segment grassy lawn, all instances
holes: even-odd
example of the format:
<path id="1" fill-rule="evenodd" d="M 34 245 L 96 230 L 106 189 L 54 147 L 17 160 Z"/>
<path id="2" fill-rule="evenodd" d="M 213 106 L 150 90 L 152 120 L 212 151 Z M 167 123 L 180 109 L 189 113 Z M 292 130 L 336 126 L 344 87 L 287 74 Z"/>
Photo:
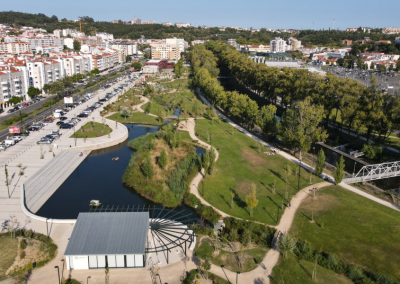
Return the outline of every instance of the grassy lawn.
<path id="1" fill-rule="evenodd" d="M 197 108 L 197 116 L 201 116 L 207 108 L 196 96 L 188 87 L 188 79 L 178 79 L 172 82 L 163 82 L 164 87 L 166 87 L 174 89 L 179 88 L 178 90 L 171 93 L 163 91 L 160 92 L 156 89 L 152 102 L 150 113 L 156 115 L 162 110 L 164 114 L 172 115 L 176 112 L 174 108 L 182 108 L 187 113 L 191 116 L 195 116 L 193 107 L 196 106 Z M 140 108 L 145 109 L 147 105 L 147 103 Z M 184 116 L 182 113 L 182 119 Z"/>
<path id="2" fill-rule="evenodd" d="M 15 259 L 17 255 L 18 242 L 17 239 L 12 239 L 8 236 L 1 236 L 0 239 L 0 256 L 1 254 L 0 261 L 0 281 L 6 279 L 5 273 L 9 267 L 13 264 Z"/>
<path id="3" fill-rule="evenodd" d="M 200 140 L 207 141 L 207 129 L 212 139 L 212 145 L 218 149 L 220 155 L 216 164 L 216 168 L 211 176 L 207 176 L 204 182 L 204 198 L 215 207 L 229 214 L 240 218 L 254 220 L 264 223 L 274 225 L 279 221 L 282 213 L 281 207 L 282 203 L 287 204 L 286 195 L 286 187 L 288 200 L 298 192 L 298 176 L 294 176 L 295 164 L 285 159 L 279 155 L 267 155 L 263 153 L 270 150 L 262 146 L 261 153 L 258 152 L 258 146 L 255 141 L 246 135 L 234 130 L 232 135 L 233 127 L 227 123 L 215 121 L 213 126 L 210 120 L 202 119 L 196 120 L 196 131 L 199 135 Z M 253 216 L 249 216 L 249 209 L 246 204 L 245 200 L 247 195 L 251 192 L 253 181 L 256 185 L 258 204 L 253 210 Z M 310 173 L 301 168 L 300 189 L 310 185 Z M 288 178 L 289 184 L 285 186 L 285 178 L 286 176 L 284 168 L 286 165 L 290 165 L 292 173 Z M 234 209 L 230 208 L 232 190 L 235 194 L 234 201 Z M 276 193 L 274 195 L 272 189 L 275 180 Z M 322 181 L 318 178 L 314 177 L 316 183 Z"/>
<path id="4" fill-rule="evenodd" d="M 310 197 L 304 200 L 297 212 L 290 232 L 292 236 L 309 242 L 313 249 L 321 250 L 327 253 L 333 253 L 346 263 L 355 265 L 376 273 L 381 273 L 399 281 L 400 277 L 400 213 L 337 186 L 331 186 L 318 191 L 315 201 Z M 308 222 L 313 209 L 315 224 Z"/>
<path id="5" fill-rule="evenodd" d="M 255 247 L 250 249 L 246 248 L 243 249 L 243 255 L 242 268 L 238 265 L 237 258 L 240 254 L 240 251 L 236 252 L 228 251 L 224 249 L 220 249 L 215 253 L 214 248 L 210 243 L 208 239 L 202 239 L 201 243 L 200 245 L 196 244 L 196 248 L 194 251 L 197 256 L 204 260 L 207 256 L 212 263 L 218 266 L 224 265 L 225 268 L 231 271 L 235 271 L 246 272 L 254 270 L 258 265 L 255 261 L 256 258 L 261 262 L 264 258 L 268 250 L 262 247 Z"/>
<path id="6" fill-rule="evenodd" d="M 156 117 L 150 116 L 144 113 L 136 112 L 137 113 L 132 113 L 131 116 L 127 117 L 122 117 L 120 113 L 114 113 L 113 115 L 106 117 L 107 119 L 114 120 L 118 120 L 118 122 L 123 123 L 133 123 L 137 124 L 154 125 L 162 125 L 162 123 L 158 121 Z"/>
<path id="7" fill-rule="evenodd" d="M 329 284 L 334 283 L 349 284 L 353 283 L 352 281 L 342 274 L 338 274 L 333 271 L 317 265 L 316 270 L 317 280 L 312 280 L 312 274 L 314 267 L 314 263 L 303 260 L 298 260 L 293 254 L 289 254 L 287 258 L 283 259 L 282 256 L 279 261 L 277 266 L 274 267 L 272 273 L 272 279 L 271 283 L 281 283 L 282 277 L 283 276 L 284 283 L 297 284 L 307 284 L 316 283 Z"/>
<path id="8" fill-rule="evenodd" d="M 69 137 L 74 139 L 76 134 L 76 138 L 86 138 L 84 137 L 91 138 L 98 137 L 106 135 L 112 132 L 112 130 L 109 126 L 101 124 L 102 123 L 92 122 L 87 122 L 86 124 L 82 126 L 79 130 L 75 131 L 77 132 Z M 93 124 L 93 129 L 92 127 Z"/>

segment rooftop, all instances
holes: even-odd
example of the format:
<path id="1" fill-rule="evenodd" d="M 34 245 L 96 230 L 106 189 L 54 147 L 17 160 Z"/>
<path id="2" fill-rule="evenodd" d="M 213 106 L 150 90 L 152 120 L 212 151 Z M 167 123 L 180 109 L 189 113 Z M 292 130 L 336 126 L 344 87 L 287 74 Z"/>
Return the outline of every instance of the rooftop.
<path id="1" fill-rule="evenodd" d="M 80 213 L 77 220 L 68 244 L 66 249 L 64 255 L 79 255 L 134 254 L 144 254 L 145 250 L 146 240 L 149 228 L 149 212 L 98 212 L 96 213 Z"/>

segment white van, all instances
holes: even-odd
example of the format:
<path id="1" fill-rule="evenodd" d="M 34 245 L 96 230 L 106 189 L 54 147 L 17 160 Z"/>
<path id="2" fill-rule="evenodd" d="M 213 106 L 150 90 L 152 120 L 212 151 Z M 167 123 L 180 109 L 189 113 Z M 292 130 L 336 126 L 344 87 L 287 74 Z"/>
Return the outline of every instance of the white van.
<path id="1" fill-rule="evenodd" d="M 12 146 L 16 144 L 14 140 L 15 139 L 6 139 L 5 141 L 4 139 L 4 144 L 7 146 Z"/>
<path id="2" fill-rule="evenodd" d="M 64 114 L 64 112 L 62 110 L 58 109 L 56 110 L 55 111 L 53 116 L 56 118 L 59 118 L 63 116 Z"/>

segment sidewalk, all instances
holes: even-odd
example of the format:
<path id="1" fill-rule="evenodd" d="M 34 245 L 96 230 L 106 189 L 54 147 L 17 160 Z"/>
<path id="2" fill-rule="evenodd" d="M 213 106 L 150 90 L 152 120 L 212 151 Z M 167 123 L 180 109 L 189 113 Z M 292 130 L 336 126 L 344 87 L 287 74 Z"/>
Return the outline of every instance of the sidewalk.
<path id="1" fill-rule="evenodd" d="M 107 135 L 100 137 L 87 139 L 85 144 L 82 139 L 77 139 L 77 145 L 75 149 L 75 139 L 69 138 L 73 133 L 73 129 L 61 131 L 62 136 L 49 145 L 37 145 L 36 142 L 43 136 L 58 128 L 55 123 L 50 123 L 41 130 L 37 132 L 30 132 L 32 134 L 19 143 L 0 153 L 0 157 L 2 164 L 2 174 L 0 174 L 0 221 L 2 225 L 2 233 L 6 229 L 5 225 L 10 218 L 12 213 L 18 221 L 18 228 L 30 229 L 43 234 L 47 234 L 47 228 L 50 236 L 58 247 L 57 257 L 44 267 L 33 270 L 32 277 L 30 283 L 53 284 L 56 280 L 56 276 L 54 266 L 57 265 L 61 268 L 64 266 L 61 260 L 73 228 L 73 223 L 67 224 L 57 224 L 49 220 L 47 227 L 46 222 L 38 221 L 25 215 L 22 211 L 20 203 L 22 184 L 25 182 L 50 161 L 53 159 L 53 153 L 57 155 L 64 150 L 74 149 L 79 150 L 83 147 L 87 150 L 87 155 L 91 151 L 90 147 L 97 145 L 105 145 L 113 141 L 125 140 L 128 134 L 127 129 L 123 124 L 118 124 L 118 129 L 115 129 L 115 122 L 108 125 L 113 129 L 109 139 Z M 85 104 L 78 106 L 71 111 L 67 113 L 67 117 L 75 116 L 88 106 Z M 103 91 L 98 91 L 93 98 L 88 101 L 87 104 L 92 104 L 97 101 L 97 97 L 102 97 L 106 94 L 107 90 Z M 4 163 L 6 163 L 10 181 L 10 187 L 5 186 L 5 180 Z M 94 111 L 89 118 L 95 117 L 95 121 L 102 121 L 98 110 Z M 84 119 L 75 126 L 76 131 L 90 119 Z M 16 166 L 21 163 L 24 173 L 21 177 L 19 174 L 20 168 Z M 40 151 L 44 152 L 44 158 L 40 160 Z M 115 85 L 115 87 L 125 82 L 125 80 Z M 116 100 L 116 95 L 111 101 Z M 48 277 L 53 274 L 55 277 Z M 102 279 L 104 282 L 104 273 Z"/>

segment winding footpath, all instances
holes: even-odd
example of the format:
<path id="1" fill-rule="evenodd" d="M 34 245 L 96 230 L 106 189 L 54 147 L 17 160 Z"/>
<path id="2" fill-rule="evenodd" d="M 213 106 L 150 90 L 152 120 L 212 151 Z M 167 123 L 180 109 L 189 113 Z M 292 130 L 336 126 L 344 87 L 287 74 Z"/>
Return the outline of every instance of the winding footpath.
<path id="1" fill-rule="evenodd" d="M 311 196 L 310 191 L 313 187 L 322 188 L 333 184 L 329 182 L 320 182 L 322 183 L 315 184 L 305 188 L 298 192 L 291 200 L 291 207 L 286 209 L 280 220 L 279 224 L 275 227 L 278 233 L 278 237 L 273 243 L 273 248 L 269 250 L 263 260 L 257 268 L 249 272 L 243 273 L 240 274 L 240 283 L 270 283 L 269 277 L 274 267 L 277 263 L 279 259 L 280 253 L 276 246 L 277 240 L 290 230 L 295 214 L 301 203 L 307 196 Z M 199 193 L 198 188 L 199 184 L 203 178 L 204 174 L 204 169 L 195 176 L 190 185 L 190 192 L 200 199 L 203 204 L 210 206 L 215 210 L 222 215 L 223 218 L 231 217 L 237 218 L 217 209 L 202 198 Z M 179 126 L 184 127 L 178 129 L 187 131 L 192 139 L 193 140 L 197 140 L 200 145 L 207 149 L 211 149 L 210 145 L 198 139 L 195 134 L 195 120 L 192 117 L 185 122 L 180 122 Z M 234 283 L 236 278 L 236 273 L 212 264 L 210 272 L 211 272 L 223 278 L 225 278 L 232 283 Z M 218 151 L 214 148 L 216 155 L 215 161 L 217 161 L 219 157 Z"/>

